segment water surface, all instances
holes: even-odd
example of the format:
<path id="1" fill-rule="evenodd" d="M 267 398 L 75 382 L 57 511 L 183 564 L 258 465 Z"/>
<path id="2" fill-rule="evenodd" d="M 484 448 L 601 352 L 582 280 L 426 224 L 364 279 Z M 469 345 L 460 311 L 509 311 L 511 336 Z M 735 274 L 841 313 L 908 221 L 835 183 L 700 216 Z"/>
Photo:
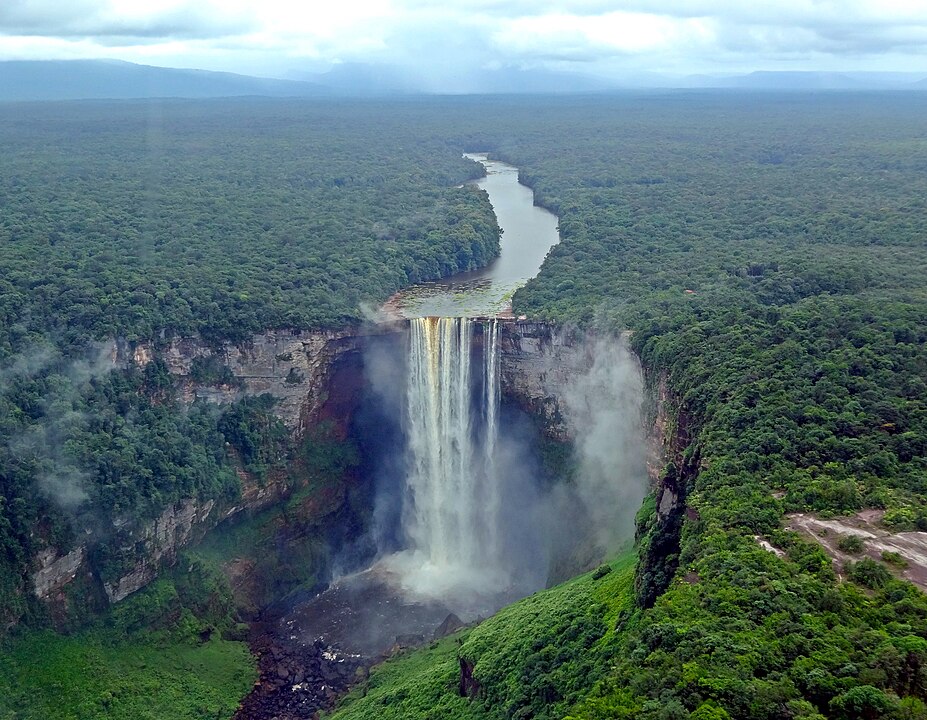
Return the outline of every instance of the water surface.
<path id="1" fill-rule="evenodd" d="M 534 192 L 518 182 L 518 168 L 489 158 L 486 153 L 469 153 L 464 156 L 485 165 L 487 175 L 475 184 L 487 192 L 502 231 L 500 256 L 485 268 L 467 273 L 460 273 L 444 280 L 417 284 L 396 293 L 387 304 L 390 314 L 406 318 L 431 316 L 452 317 L 480 317 L 506 315 L 511 311 L 511 297 L 515 290 L 537 275 L 550 248 L 559 243 L 558 218 L 547 210 L 534 205 Z"/>

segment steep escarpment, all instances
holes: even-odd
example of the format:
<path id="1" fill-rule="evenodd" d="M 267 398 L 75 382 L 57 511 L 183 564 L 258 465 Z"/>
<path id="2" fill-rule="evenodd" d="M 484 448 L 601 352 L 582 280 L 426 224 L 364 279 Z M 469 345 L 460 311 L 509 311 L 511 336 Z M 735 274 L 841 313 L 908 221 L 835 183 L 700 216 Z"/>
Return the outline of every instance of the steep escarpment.
<path id="1" fill-rule="evenodd" d="M 293 433 L 302 434 L 310 424 L 318 420 L 318 414 L 329 390 L 328 382 L 336 362 L 347 353 L 358 350 L 363 333 L 355 327 L 334 331 L 269 330 L 252 335 L 244 342 L 209 342 L 197 337 L 175 338 L 165 343 L 140 343 L 128 348 L 123 348 L 117 353 L 116 362 L 130 360 L 143 367 L 156 358 L 164 362 L 168 371 L 180 384 L 183 400 L 188 403 L 199 399 L 218 404 L 234 402 L 244 396 L 270 394 L 275 398 L 274 412 Z"/>
<path id="2" fill-rule="evenodd" d="M 651 485 L 651 492 L 637 515 L 636 542 L 639 560 L 636 570 L 635 585 L 638 603 L 643 607 L 650 607 L 667 588 L 678 570 L 682 528 L 684 519 L 698 520 L 697 510 L 687 507 L 686 499 L 693 486 L 699 470 L 698 452 L 693 450 L 691 437 L 688 431 L 688 419 L 678 400 L 672 395 L 664 372 L 646 372 L 645 403 L 648 433 L 648 474 Z"/>
<path id="3" fill-rule="evenodd" d="M 281 503 L 298 491 L 306 492 L 326 469 L 322 460 L 305 460 L 302 454 L 309 445 L 326 447 L 343 442 L 360 387 L 358 361 L 362 334 L 351 328 L 338 332 L 270 331 L 254 335 L 248 342 L 215 344 L 196 338 L 177 338 L 163 343 L 113 343 L 107 357 L 115 369 L 130 365 L 143 371 L 151 365 L 168 374 L 181 404 L 207 403 L 222 408 L 233 407 L 244 398 L 265 398 L 272 417 L 282 422 L 291 460 L 279 456 L 268 468 L 255 469 L 236 447 L 228 447 L 237 476 L 238 490 L 230 496 L 209 498 L 187 497 L 171 503 L 152 519 L 140 522 L 126 518 L 109 526 L 89 525 L 76 546 L 59 549 L 51 545 L 38 552 L 32 577 L 35 594 L 59 621 L 67 620 L 74 594 L 87 595 L 95 587 L 99 602 L 116 603 L 149 584 L 165 566 L 175 563 L 182 549 L 201 539 L 212 527 L 236 515 L 251 514 Z M 329 478 L 327 484 L 309 495 L 327 498 L 321 502 L 299 501 L 292 506 L 292 525 L 330 515 L 345 501 L 345 492 L 329 486 L 339 478 Z"/>
<path id="4" fill-rule="evenodd" d="M 59 622 L 67 622 L 75 594 L 95 596 L 98 607 L 119 602 L 152 582 L 164 568 L 175 563 L 183 550 L 200 541 L 216 526 L 231 520 L 231 536 L 250 545 L 230 557 L 219 550 L 222 540 L 207 541 L 210 554 L 224 565 L 243 607 L 252 612 L 297 586 L 299 581 L 320 582 L 330 558 L 324 547 L 335 527 L 342 527 L 339 543 L 356 541 L 364 533 L 363 506 L 369 504 L 370 480 L 359 475 L 351 423 L 365 391 L 364 351 L 371 338 L 394 336 L 392 353 L 401 352 L 404 323 L 320 332 L 266 331 L 239 343 L 213 343 L 200 338 L 176 338 L 155 343 L 113 343 L 104 353 L 111 366 L 163 372 L 175 389 L 178 402 L 189 407 L 212 406 L 227 414 L 242 401 L 267 399 L 267 419 L 276 418 L 285 430 L 277 457 L 249 463 L 248 448 L 229 445 L 228 452 L 236 467 L 237 492 L 225 497 L 187 497 L 171 503 L 150 520 L 118 522 L 101 536 L 91 527 L 76 546 L 44 547 L 38 554 L 32 575 L 35 594 Z M 500 360 L 503 398 L 533 418 L 545 441 L 565 457 L 579 431 L 568 396 L 576 378 L 588 372 L 594 359 L 584 338 L 549 324 L 511 321 L 502 324 Z M 304 571 L 300 573 L 285 556 L 303 557 Z"/>
<path id="5" fill-rule="evenodd" d="M 501 325 L 501 388 L 503 397 L 516 404 L 537 420 L 545 436 L 552 441 L 566 443 L 576 429 L 570 427 L 567 408 L 562 399 L 573 377 L 589 369 L 592 359 L 584 344 L 582 334 L 571 333 L 556 325 L 542 322 L 508 321 Z"/>

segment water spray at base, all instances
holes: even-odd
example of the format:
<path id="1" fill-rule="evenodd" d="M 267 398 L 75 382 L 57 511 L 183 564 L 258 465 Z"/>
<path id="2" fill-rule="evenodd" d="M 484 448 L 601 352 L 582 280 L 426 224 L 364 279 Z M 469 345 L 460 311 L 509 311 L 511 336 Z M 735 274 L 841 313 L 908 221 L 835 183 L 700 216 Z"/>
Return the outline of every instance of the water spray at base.
<path id="1" fill-rule="evenodd" d="M 499 329 L 497 320 L 475 321 L 468 318 L 428 318 L 410 319 L 406 431 L 409 459 L 402 511 L 402 526 L 408 545 L 407 552 L 394 560 L 410 589 L 441 594 L 458 587 L 504 590 L 511 574 L 505 569 L 501 521 L 501 485 L 496 463 L 500 395 L 499 384 Z M 482 330 L 483 363 L 472 363 L 474 333 L 478 325 Z"/>

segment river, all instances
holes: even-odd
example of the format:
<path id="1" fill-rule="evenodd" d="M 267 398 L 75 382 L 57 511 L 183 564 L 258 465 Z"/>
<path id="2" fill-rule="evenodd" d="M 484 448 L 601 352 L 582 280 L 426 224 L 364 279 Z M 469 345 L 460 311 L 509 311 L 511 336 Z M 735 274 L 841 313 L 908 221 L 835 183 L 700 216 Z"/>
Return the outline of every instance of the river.
<path id="1" fill-rule="evenodd" d="M 518 168 L 490 158 L 484 153 L 467 153 L 464 157 L 482 163 L 487 174 L 474 184 L 487 193 L 502 231 L 499 256 L 485 268 L 455 275 L 440 281 L 421 283 L 399 291 L 386 303 L 390 315 L 408 318 L 432 316 L 451 317 L 484 317 L 508 315 L 511 311 L 511 297 L 516 290 L 537 275 L 550 249 L 560 241 L 557 216 L 534 204 L 534 191 L 518 182 Z"/>
<path id="2" fill-rule="evenodd" d="M 413 541 L 418 536 L 434 537 L 437 532 L 427 517 L 411 535 L 409 550 L 381 558 L 375 565 L 361 572 L 338 578 L 328 589 L 307 601 L 298 603 L 278 622 L 271 671 L 286 674 L 284 658 L 313 652 L 323 675 L 305 683 L 301 673 L 295 683 L 277 681 L 252 696 L 258 705 L 268 708 L 288 707 L 297 702 L 302 709 L 318 707 L 319 683 L 337 677 L 337 670 L 368 664 L 398 644 L 420 644 L 430 640 L 438 627 L 487 614 L 539 587 L 517 585 L 516 572 L 502 564 L 501 582 L 484 582 L 493 567 L 485 547 L 493 524 L 487 518 L 473 517 L 482 502 L 489 508 L 498 504 L 482 496 L 459 472 L 472 472 L 495 479 L 486 468 L 473 469 L 460 458 L 456 465 L 438 478 L 439 482 L 461 485 L 458 494 L 439 493 L 437 528 L 455 527 L 454 523 L 438 523 L 450 510 L 475 536 L 470 543 L 450 534 L 443 542 Z M 560 241 L 557 216 L 535 205 L 533 191 L 518 182 L 518 169 L 479 152 L 464 156 L 485 166 L 486 175 L 474 184 L 486 191 L 502 230 L 499 256 L 485 268 L 439 281 L 418 284 L 398 292 L 383 308 L 388 318 L 450 317 L 449 323 L 469 325 L 463 318 L 478 318 L 494 327 L 490 318 L 511 315 L 511 294 L 538 273 L 550 249 Z M 495 447 L 484 435 L 470 434 L 479 421 L 470 417 L 470 383 L 492 396 L 486 402 L 493 419 L 500 398 L 487 378 L 498 378 L 498 365 L 488 364 L 483 380 L 458 379 L 453 394 L 429 375 L 419 393 L 438 392 L 431 405 L 444 407 L 446 396 L 458 395 L 462 430 L 451 438 L 432 437 L 433 444 L 452 444 L 460 456 L 481 458 L 486 446 Z M 436 577 L 453 581 L 446 589 L 424 591 L 413 579 L 421 580 L 421 569 L 436 572 Z M 458 457 L 445 448 L 431 448 L 436 452 L 421 462 L 432 470 L 447 456 Z M 454 354 L 445 349 L 437 354 L 446 359 L 469 359 L 471 342 Z M 423 482 L 411 482 L 419 505 L 425 505 Z M 441 425 L 438 421 L 423 411 L 415 420 Z M 482 421 L 495 436 L 495 420 Z M 317 641 L 338 649 L 318 651 Z M 422 366 L 433 371 L 431 360 L 419 358 Z M 453 380 L 442 371 L 437 374 L 447 382 Z M 414 434 L 415 421 L 406 432 Z"/>

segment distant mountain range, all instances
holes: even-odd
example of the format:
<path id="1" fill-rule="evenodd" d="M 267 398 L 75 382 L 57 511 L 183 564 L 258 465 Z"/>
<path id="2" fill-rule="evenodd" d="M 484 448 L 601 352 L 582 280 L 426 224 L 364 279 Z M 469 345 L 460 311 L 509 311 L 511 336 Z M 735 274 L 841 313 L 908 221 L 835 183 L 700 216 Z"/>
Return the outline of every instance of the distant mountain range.
<path id="1" fill-rule="evenodd" d="M 874 72 L 778 72 L 762 71 L 739 75 L 718 76 L 708 75 L 670 76 L 654 73 L 635 73 L 612 79 L 574 73 L 506 67 L 455 74 L 450 84 L 440 79 L 430 79 L 413 70 L 398 67 L 349 63 L 337 65 L 327 73 L 300 74 L 297 79 L 270 79 L 223 72 L 156 67 L 111 60 L 78 60 L 70 61 L 0 61 L 0 101 L 66 100 L 71 99 L 124 99 L 163 97 L 196 98 L 244 96 L 303 97 L 435 93 L 463 94 L 476 93 L 588 93 L 647 88 L 724 89 L 779 91 L 927 90 L 927 79 L 922 74 Z"/>
<path id="2" fill-rule="evenodd" d="M 110 60 L 75 60 L 71 61 L 12 61 L 0 62 L 0 100 L 52 100 L 114 98 L 122 99 L 164 97 L 196 98 L 242 96 L 308 96 L 328 94 L 327 88 L 306 82 L 261 78 L 222 72 L 157 67 Z"/>

